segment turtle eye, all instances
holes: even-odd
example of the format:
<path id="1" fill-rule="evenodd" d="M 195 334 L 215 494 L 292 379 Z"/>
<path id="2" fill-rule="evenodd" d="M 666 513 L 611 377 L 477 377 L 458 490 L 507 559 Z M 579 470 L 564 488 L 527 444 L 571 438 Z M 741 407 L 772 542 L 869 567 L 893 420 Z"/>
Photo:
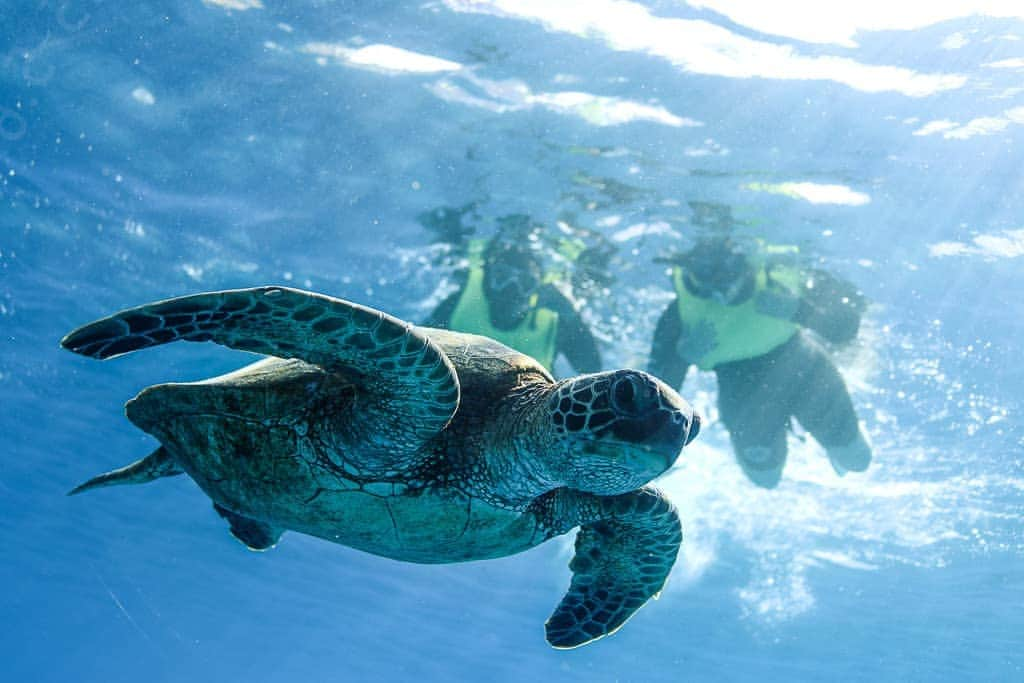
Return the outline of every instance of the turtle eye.
<path id="1" fill-rule="evenodd" d="M 637 398 L 640 392 L 641 388 L 638 384 L 637 378 L 632 375 L 616 378 L 613 383 L 611 389 L 611 399 L 612 407 L 619 413 L 628 416 L 636 416 L 639 412 L 637 402 Z"/>

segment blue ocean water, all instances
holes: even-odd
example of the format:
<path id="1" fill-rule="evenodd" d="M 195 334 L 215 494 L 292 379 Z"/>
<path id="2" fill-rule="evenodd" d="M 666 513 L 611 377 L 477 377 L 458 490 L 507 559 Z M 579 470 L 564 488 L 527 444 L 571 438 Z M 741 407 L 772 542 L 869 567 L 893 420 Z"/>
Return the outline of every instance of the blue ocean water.
<path id="1" fill-rule="evenodd" d="M 1024 332 L 1024 9 L 972 0 L 929 5 L 833 2 L 436 0 L 418 3 L 245 0 L 112 3 L 97 0 L 13 1 L 0 8 L 0 528 L 0 676 L 11 681 L 457 680 L 472 677 L 500 681 L 1020 680 L 1024 674 L 1024 498 L 1021 343 Z M 858 342 L 838 357 L 877 455 L 868 473 L 837 478 L 815 442 L 791 438 L 791 461 L 778 490 L 758 490 L 741 475 L 715 417 L 713 376 L 691 374 L 681 393 L 705 412 L 709 426 L 659 484 L 681 509 L 685 545 L 664 593 L 613 636 L 575 651 L 552 650 L 541 625 L 568 585 L 571 536 L 506 559 L 440 567 L 402 564 L 292 533 L 268 553 L 248 553 L 230 536 L 202 493 L 184 477 L 68 498 L 72 485 L 148 453 L 154 443 L 125 420 L 121 405 L 145 385 L 210 377 L 245 363 L 245 354 L 205 345 L 174 345 L 103 364 L 71 355 L 56 343 L 71 328 L 130 305 L 191 292 L 279 282 L 359 301 L 416 321 L 451 290 L 450 272 L 417 216 L 436 207 L 474 204 L 482 235 L 504 214 L 526 213 L 550 226 L 567 221 L 598 233 L 616 247 L 613 286 L 586 307 L 608 367 L 644 366 L 656 316 L 672 296 L 668 276 L 652 257 L 690 243 L 695 232 L 687 201 L 727 203 L 749 235 L 793 245 L 861 288 L 871 303 Z"/>

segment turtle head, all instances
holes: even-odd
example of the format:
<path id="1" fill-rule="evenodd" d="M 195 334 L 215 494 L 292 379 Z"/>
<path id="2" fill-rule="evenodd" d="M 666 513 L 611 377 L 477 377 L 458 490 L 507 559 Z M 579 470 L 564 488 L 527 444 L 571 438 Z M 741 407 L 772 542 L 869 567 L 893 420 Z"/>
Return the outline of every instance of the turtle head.
<path id="1" fill-rule="evenodd" d="M 638 488 L 668 470 L 676 460 L 684 446 L 694 439 L 699 432 L 700 420 L 689 404 L 665 383 L 646 373 L 634 370 L 617 370 L 578 377 L 559 383 L 548 400 L 548 411 L 557 440 L 565 446 L 566 460 L 559 463 L 561 479 L 570 487 L 602 495 L 618 494 Z"/>

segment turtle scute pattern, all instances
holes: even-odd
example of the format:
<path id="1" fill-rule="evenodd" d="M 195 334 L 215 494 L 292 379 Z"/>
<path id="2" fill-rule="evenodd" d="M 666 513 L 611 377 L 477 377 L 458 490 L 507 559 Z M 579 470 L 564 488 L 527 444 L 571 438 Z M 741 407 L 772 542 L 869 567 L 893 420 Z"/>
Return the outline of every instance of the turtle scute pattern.
<path id="1" fill-rule="evenodd" d="M 396 447 L 412 447 L 442 429 L 454 413 L 459 401 L 459 384 L 454 370 L 446 355 L 410 324 L 376 310 L 325 295 L 282 287 L 260 287 L 190 295 L 128 309 L 73 331 L 62 340 L 62 346 L 82 355 L 104 359 L 178 340 L 198 342 L 213 341 L 228 347 L 284 358 L 298 358 L 333 371 L 356 373 L 380 402 L 379 415 L 405 415 L 386 431 Z"/>
<path id="2" fill-rule="evenodd" d="M 639 440 L 655 429 L 658 418 L 665 411 L 671 412 L 676 409 L 667 403 L 651 377 L 639 372 L 628 370 L 621 370 L 616 372 L 581 376 L 562 384 L 549 400 L 549 406 L 556 429 L 561 433 L 588 431 L 599 437 L 609 432 L 628 441 Z M 644 415 L 650 416 L 647 420 L 637 419 Z"/>

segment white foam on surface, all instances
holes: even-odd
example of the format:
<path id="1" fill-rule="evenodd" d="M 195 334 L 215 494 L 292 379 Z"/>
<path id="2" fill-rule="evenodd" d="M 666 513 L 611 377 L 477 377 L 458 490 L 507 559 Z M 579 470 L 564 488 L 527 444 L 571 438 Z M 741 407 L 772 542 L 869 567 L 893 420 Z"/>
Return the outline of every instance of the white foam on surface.
<path id="1" fill-rule="evenodd" d="M 1016 258 L 1024 256 L 1024 229 L 1004 230 L 999 233 L 984 233 L 974 236 L 970 243 L 958 241 L 942 241 L 928 246 L 931 257 L 938 258 L 956 256 L 970 256 L 979 257 L 990 260 Z"/>
<path id="2" fill-rule="evenodd" d="M 374 44 L 356 48 L 337 43 L 310 42 L 299 48 L 304 53 L 333 58 L 347 65 L 390 73 L 431 74 L 461 70 L 462 65 L 453 61 L 385 44 Z"/>
<path id="3" fill-rule="evenodd" d="M 847 57 L 802 55 L 793 47 L 745 37 L 716 24 L 701 20 L 658 17 L 641 4 L 624 0 L 591 0 L 584 12 L 572 3 L 559 3 L 546 0 L 443 0 L 452 11 L 483 14 L 540 23 L 550 32 L 566 33 L 590 40 L 598 40 L 615 50 L 645 54 L 663 59 L 682 71 L 733 78 L 764 78 L 790 80 L 822 80 L 836 82 L 864 92 L 898 92 L 908 96 L 919 97 L 962 87 L 967 79 L 958 74 L 926 74 L 902 67 L 864 64 Z M 764 13 L 774 12 L 774 5 L 765 5 Z"/>
<path id="4" fill-rule="evenodd" d="M 534 92 L 525 82 L 517 79 L 487 79 L 467 71 L 459 74 L 457 78 L 446 78 L 426 86 L 432 93 L 443 100 L 486 110 L 495 113 L 522 111 L 538 108 L 581 119 L 587 123 L 599 127 L 614 126 L 635 122 L 650 122 L 676 128 L 702 126 L 701 122 L 674 114 L 662 106 L 617 97 L 603 96 L 581 91 Z"/>
<path id="5" fill-rule="evenodd" d="M 851 206 L 862 206 L 871 202 L 871 197 L 866 193 L 854 190 L 846 185 L 830 183 L 821 183 L 802 181 L 800 182 L 765 183 L 751 183 L 744 185 L 745 189 L 771 194 L 775 194 L 803 200 L 813 204 L 833 204 Z"/>
<path id="6" fill-rule="evenodd" d="M 770 3 L 749 2 L 749 0 L 688 0 L 687 4 L 721 14 L 733 21 L 761 32 L 813 43 L 826 43 L 857 48 L 856 35 L 868 31 L 911 31 L 954 19 L 978 15 L 1005 18 L 1024 18 L 1024 6 L 1015 0 L 938 0 L 930 2 L 910 2 L 896 3 L 886 0 L 866 0 L 850 3 L 822 2 L 818 0 L 776 0 Z M 960 33 L 958 39 L 948 38 L 941 45 L 947 49 L 962 47 L 966 39 Z"/>

